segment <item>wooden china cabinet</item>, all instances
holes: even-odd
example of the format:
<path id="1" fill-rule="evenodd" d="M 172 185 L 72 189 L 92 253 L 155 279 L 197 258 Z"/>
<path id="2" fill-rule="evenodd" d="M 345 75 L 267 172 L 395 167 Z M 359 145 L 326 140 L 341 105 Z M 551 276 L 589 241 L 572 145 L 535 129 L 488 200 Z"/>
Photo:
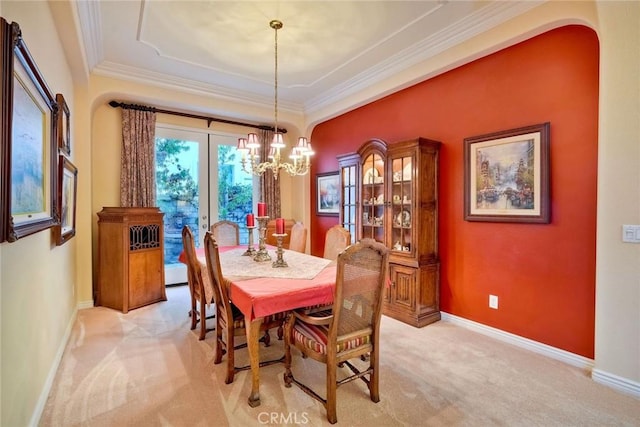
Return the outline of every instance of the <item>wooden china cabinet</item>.
<path id="1" fill-rule="evenodd" d="M 341 196 L 340 224 L 352 233 L 352 240 L 372 238 L 386 245 L 391 251 L 389 267 L 390 285 L 385 293 L 383 309 L 384 314 L 415 326 L 422 327 L 440 319 L 439 302 L 439 272 L 437 220 L 437 187 L 439 142 L 421 138 L 386 145 L 384 141 L 376 139 L 367 141 L 357 152 L 338 156 L 342 192 Z"/>

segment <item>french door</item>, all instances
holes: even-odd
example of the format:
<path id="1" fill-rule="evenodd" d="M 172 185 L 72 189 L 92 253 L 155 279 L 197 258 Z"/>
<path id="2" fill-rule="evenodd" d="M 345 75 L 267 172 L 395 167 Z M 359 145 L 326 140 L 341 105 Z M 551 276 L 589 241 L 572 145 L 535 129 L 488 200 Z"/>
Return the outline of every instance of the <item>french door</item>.
<path id="1" fill-rule="evenodd" d="M 186 266 L 177 260 L 182 248 L 182 229 L 186 224 L 191 228 L 198 246 L 202 244 L 205 233 L 209 229 L 211 224 L 221 219 L 229 219 L 244 227 L 244 215 L 252 210 L 256 197 L 252 177 L 241 170 L 240 158 L 235 149 L 238 135 L 206 132 L 158 124 L 156 128 L 156 175 L 157 203 L 164 215 L 165 284 L 169 285 L 186 282 Z M 241 238 L 247 235 L 241 231 Z"/>

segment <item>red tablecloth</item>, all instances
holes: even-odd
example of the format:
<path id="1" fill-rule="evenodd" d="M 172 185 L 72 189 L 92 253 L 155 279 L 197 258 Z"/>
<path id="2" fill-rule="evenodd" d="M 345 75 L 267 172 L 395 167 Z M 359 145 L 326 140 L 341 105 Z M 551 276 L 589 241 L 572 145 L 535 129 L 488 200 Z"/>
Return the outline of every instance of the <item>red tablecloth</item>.
<path id="1" fill-rule="evenodd" d="M 307 306 L 332 303 L 336 277 L 336 266 L 333 262 L 312 279 L 296 279 L 265 277 L 248 278 L 239 278 L 227 277 L 230 281 L 230 297 L 232 301 L 242 312 L 250 320 L 279 312 Z M 238 246 L 230 246 L 226 247 L 219 247 L 220 253 L 238 248 Z M 204 248 L 196 248 L 198 258 L 204 257 Z M 179 262 L 186 263 L 186 255 L 182 252 L 179 256 Z M 207 273 L 203 279 L 205 287 L 210 286 Z M 202 263 L 204 269 L 203 273 L 206 273 L 206 264 Z M 209 294 L 208 289 L 205 289 L 205 294 Z M 222 267 L 224 276 L 224 265 Z"/>
<path id="2" fill-rule="evenodd" d="M 230 297 L 233 302 L 250 320 L 279 312 L 312 305 L 332 303 L 336 277 L 336 267 L 334 263 L 323 269 L 317 276 L 312 279 L 259 278 L 244 280 L 231 280 Z"/>

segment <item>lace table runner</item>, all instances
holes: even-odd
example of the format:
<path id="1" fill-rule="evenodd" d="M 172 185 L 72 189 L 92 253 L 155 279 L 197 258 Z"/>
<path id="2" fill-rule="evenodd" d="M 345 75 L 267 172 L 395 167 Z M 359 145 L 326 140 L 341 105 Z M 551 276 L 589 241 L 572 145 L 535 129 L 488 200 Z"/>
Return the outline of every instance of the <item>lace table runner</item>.
<path id="1" fill-rule="evenodd" d="M 247 248 L 239 248 L 226 251 L 220 253 L 220 260 L 223 277 L 230 279 L 236 277 L 266 277 L 300 279 L 312 279 L 328 265 L 333 261 L 317 257 L 294 251 L 284 250 L 283 257 L 284 261 L 288 264 L 288 267 L 278 268 L 273 268 L 272 263 L 278 258 L 274 250 L 268 250 L 269 255 L 272 257 L 272 261 L 258 262 L 254 261 L 252 257 L 248 256 L 241 256 Z"/>

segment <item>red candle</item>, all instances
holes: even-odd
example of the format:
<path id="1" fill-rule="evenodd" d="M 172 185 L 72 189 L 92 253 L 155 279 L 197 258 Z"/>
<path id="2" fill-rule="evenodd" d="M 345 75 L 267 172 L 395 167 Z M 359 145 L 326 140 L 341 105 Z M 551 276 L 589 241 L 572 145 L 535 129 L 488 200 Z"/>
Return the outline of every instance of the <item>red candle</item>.
<path id="1" fill-rule="evenodd" d="M 284 219 L 282 218 L 277 218 L 276 221 L 276 234 L 284 234 L 285 232 L 285 228 Z"/>
<path id="2" fill-rule="evenodd" d="M 254 216 L 252 213 L 248 213 L 246 217 L 246 226 L 249 227 L 254 227 Z"/>
<path id="3" fill-rule="evenodd" d="M 258 202 L 257 206 L 258 214 L 259 217 L 265 217 L 266 215 L 266 203 L 262 202 Z"/>

